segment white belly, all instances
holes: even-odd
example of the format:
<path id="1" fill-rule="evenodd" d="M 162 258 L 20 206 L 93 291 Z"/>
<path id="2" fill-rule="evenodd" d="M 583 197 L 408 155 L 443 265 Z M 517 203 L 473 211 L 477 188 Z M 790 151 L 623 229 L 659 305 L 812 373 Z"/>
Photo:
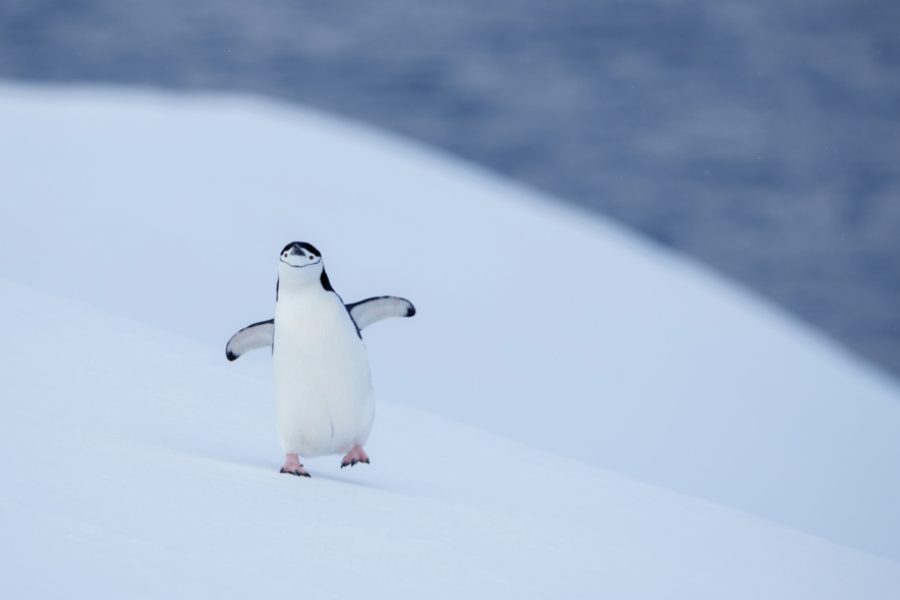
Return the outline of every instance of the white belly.
<path id="1" fill-rule="evenodd" d="M 365 444 L 374 420 L 374 399 L 366 350 L 354 327 L 352 320 L 336 294 L 318 290 L 314 293 L 282 294 L 276 306 L 273 360 L 279 433 L 284 451 L 307 457 L 347 452 L 354 444 Z"/>

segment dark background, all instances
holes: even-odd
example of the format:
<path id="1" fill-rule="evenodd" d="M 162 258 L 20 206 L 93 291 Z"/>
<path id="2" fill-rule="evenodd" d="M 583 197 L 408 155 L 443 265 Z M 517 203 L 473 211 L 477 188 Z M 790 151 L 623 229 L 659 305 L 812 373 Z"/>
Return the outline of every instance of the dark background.
<path id="1" fill-rule="evenodd" d="M 872 360 L 900 374 L 900 2 L 874 0 L 760 1 L 699 0 L 674 3 L 663 0 L 521 2 L 384 0 L 377 2 L 251 2 L 232 0 L 130 2 L 110 0 L 61 1 L 3 0 L 0 4 L 0 77 L 32 81 L 125 83 L 194 90 L 240 90 L 295 101 L 362 120 L 436 146 L 626 224 L 662 243 L 691 255 L 775 301 Z"/>

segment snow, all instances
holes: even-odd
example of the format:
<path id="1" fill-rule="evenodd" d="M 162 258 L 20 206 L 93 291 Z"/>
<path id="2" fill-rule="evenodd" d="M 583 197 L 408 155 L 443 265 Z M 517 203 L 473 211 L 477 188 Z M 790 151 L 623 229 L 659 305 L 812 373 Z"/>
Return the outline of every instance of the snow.
<path id="1" fill-rule="evenodd" d="M 5 399 L 0 434 L 0 468 L 3 474 L 0 519 L 5 541 L 0 552 L 0 586 L 16 598 L 78 597 L 91 598 L 237 598 L 297 595 L 313 598 L 523 598 L 890 598 L 900 591 L 900 565 L 772 525 L 760 519 L 562 458 L 396 403 L 382 402 L 370 450 L 372 466 L 340 470 L 338 456 L 308 461 L 313 480 L 279 475 L 270 378 L 228 367 L 217 348 L 2 281 L 0 292 L 8 317 L 6 344 L 16 349 L 14 363 L 4 371 Z"/>
<path id="2" fill-rule="evenodd" d="M 900 589 L 900 441 L 900 397 L 896 384 L 741 290 L 600 220 L 586 219 L 526 190 L 412 145 L 320 114 L 246 98 L 0 86 L 0 304 L 7 315 L 0 428 L 0 524 L 8 542 L 0 552 L 0 586 L 18 595 L 236 597 L 286 591 L 318 597 L 378 596 L 799 598 L 896 597 Z M 310 240 L 322 250 L 331 280 L 347 302 L 382 293 L 412 298 L 419 312 L 413 320 L 384 322 L 366 330 L 379 404 L 368 466 L 339 471 L 337 458 L 308 461 L 313 480 L 280 476 L 269 359 L 263 351 L 226 363 L 223 342 L 240 327 L 272 316 L 277 251 L 290 239 Z"/>

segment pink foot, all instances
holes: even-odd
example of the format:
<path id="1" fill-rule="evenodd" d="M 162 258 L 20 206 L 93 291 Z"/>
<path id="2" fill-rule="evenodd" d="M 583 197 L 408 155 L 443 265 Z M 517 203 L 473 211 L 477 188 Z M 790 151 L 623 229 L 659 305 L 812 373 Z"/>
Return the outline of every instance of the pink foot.
<path id="1" fill-rule="evenodd" d="M 354 466 L 358 463 L 371 464 L 368 456 L 361 446 L 356 445 L 342 458 L 341 468 L 348 466 Z"/>
<path id="2" fill-rule="evenodd" d="M 310 477 L 310 475 L 299 461 L 299 456 L 296 454 L 289 454 L 286 454 L 285 462 L 280 471 L 281 473 L 304 477 Z"/>

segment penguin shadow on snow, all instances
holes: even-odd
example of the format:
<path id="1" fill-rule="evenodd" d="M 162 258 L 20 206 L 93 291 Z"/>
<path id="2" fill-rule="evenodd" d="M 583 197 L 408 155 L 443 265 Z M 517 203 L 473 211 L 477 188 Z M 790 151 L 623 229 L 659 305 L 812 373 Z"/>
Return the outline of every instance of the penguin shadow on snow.
<path id="1" fill-rule="evenodd" d="M 235 468 L 245 472 L 249 471 L 256 475 L 264 475 L 265 479 L 276 478 L 298 484 L 311 484 L 318 480 L 322 480 L 386 491 L 403 493 L 388 486 L 373 482 L 368 479 L 355 479 L 352 472 L 340 473 L 339 464 L 329 465 L 322 461 L 316 461 L 321 464 L 312 463 L 310 470 L 312 477 L 293 477 L 279 472 L 278 465 L 274 462 L 261 457 L 242 455 L 235 453 L 228 454 L 221 452 L 202 451 L 195 449 L 180 448 L 179 453 L 207 463 L 213 463 L 222 467 Z M 328 473 L 333 469 L 338 470 L 338 473 Z"/>
<path id="2" fill-rule="evenodd" d="M 221 472 L 230 472 L 235 479 L 249 475 L 254 482 L 274 480 L 283 481 L 288 485 L 313 486 L 324 482 L 330 485 L 338 484 L 410 497 L 427 498 L 445 498 L 449 490 L 417 476 L 415 465 L 407 465 L 403 456 L 388 456 L 382 459 L 396 464 L 397 468 L 388 471 L 408 473 L 402 479 L 368 465 L 361 465 L 340 469 L 340 459 L 336 455 L 314 458 L 306 461 L 311 477 L 297 477 L 279 472 L 278 463 L 272 460 L 267 449 L 258 451 L 233 447 L 228 450 L 222 450 L 227 444 L 200 447 L 195 444 L 174 442 L 170 440 L 164 446 L 171 452 L 187 460 L 215 466 Z"/>
<path id="3" fill-rule="evenodd" d="M 397 493 L 403 493 L 402 491 L 392 488 L 381 483 L 377 483 L 366 479 L 357 479 L 353 478 L 351 473 L 342 474 L 338 473 L 332 474 L 314 467 L 309 470 L 312 476 L 309 480 L 322 480 L 330 482 L 372 489 L 381 491 Z M 296 478 L 299 479 L 306 479 L 308 478 Z"/>

